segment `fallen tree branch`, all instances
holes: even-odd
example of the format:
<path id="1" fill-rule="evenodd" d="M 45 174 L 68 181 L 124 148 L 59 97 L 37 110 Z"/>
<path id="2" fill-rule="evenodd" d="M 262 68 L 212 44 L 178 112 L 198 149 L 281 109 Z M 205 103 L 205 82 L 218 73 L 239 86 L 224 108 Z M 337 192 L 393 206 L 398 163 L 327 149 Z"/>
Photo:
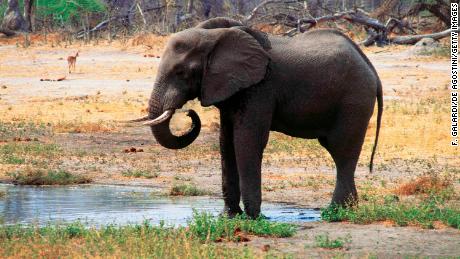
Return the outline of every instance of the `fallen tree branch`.
<path id="1" fill-rule="evenodd" d="M 420 40 L 424 38 L 431 38 L 435 40 L 437 40 L 450 36 L 452 31 L 451 29 L 448 29 L 441 32 L 434 33 L 430 34 L 414 35 L 408 36 L 399 36 L 391 38 L 390 37 L 390 42 L 394 44 L 414 44 L 418 42 Z M 459 30 L 455 31 L 459 33 Z"/>

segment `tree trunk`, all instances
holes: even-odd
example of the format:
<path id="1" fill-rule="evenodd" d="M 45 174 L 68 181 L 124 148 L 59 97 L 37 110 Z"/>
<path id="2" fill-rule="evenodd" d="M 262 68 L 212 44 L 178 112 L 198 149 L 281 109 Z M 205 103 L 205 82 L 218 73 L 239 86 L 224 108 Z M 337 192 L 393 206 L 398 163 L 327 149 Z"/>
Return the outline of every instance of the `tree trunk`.
<path id="1" fill-rule="evenodd" d="M 189 0 L 188 2 L 187 9 L 187 13 L 189 14 L 193 13 L 194 9 L 194 0 Z"/>
<path id="2" fill-rule="evenodd" d="M 8 6 L 5 12 L 5 15 L 2 22 L 1 27 L 3 30 L 16 31 L 24 31 L 26 30 L 26 26 L 25 21 L 20 11 L 19 12 L 19 7 L 18 0 L 8 0 Z"/>
<path id="3" fill-rule="evenodd" d="M 33 12 L 34 0 L 24 0 L 24 11 L 25 27 L 26 31 L 31 32 L 33 31 Z"/>

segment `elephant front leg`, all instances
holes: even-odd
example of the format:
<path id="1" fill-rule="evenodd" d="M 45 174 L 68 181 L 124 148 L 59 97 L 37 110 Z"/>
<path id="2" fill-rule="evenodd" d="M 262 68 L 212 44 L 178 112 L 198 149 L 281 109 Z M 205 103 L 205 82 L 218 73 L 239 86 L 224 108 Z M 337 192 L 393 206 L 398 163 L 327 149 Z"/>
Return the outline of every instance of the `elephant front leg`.
<path id="1" fill-rule="evenodd" d="M 227 118 L 226 114 L 221 113 L 221 117 L 220 144 L 221 158 L 222 174 L 222 188 L 224 201 L 225 205 L 224 209 L 224 213 L 231 217 L 242 213 L 239 203 L 240 203 L 240 190 L 239 179 L 235 156 L 235 151 L 233 145 L 233 126 Z"/>
<path id="2" fill-rule="evenodd" d="M 234 145 L 238 170 L 239 174 L 240 189 L 244 206 L 245 213 L 252 218 L 256 218 L 260 215 L 261 200 L 262 196 L 261 189 L 261 168 L 263 153 L 263 151 L 267 143 L 269 134 L 269 127 L 264 127 L 264 123 L 259 124 L 248 123 L 245 127 L 235 129 L 234 134 Z"/>

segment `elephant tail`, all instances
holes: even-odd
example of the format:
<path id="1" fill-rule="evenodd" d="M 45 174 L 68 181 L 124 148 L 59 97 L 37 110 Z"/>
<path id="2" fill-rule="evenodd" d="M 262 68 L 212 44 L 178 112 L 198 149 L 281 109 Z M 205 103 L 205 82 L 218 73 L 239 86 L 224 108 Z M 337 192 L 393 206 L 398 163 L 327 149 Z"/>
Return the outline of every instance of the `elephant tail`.
<path id="1" fill-rule="evenodd" d="M 382 86 L 381 82 L 379 78 L 377 78 L 378 80 L 377 93 L 377 102 L 378 110 L 377 117 L 376 134 L 374 143 L 370 160 L 369 169 L 371 174 L 373 170 L 373 166 L 374 156 L 376 151 L 379 135 L 381 125 L 381 121 L 383 110 L 383 99 Z"/>

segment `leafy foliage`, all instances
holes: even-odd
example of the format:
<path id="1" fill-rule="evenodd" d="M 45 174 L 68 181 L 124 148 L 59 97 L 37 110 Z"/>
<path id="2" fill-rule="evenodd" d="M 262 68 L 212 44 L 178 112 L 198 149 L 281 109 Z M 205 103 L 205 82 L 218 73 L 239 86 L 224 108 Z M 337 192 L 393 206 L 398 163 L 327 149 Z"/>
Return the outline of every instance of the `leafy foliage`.
<path id="1" fill-rule="evenodd" d="M 107 7 L 103 0 L 35 0 L 36 10 L 35 14 L 38 19 L 42 20 L 47 17 L 51 17 L 55 21 L 61 24 L 61 25 L 72 21 L 80 18 L 84 15 L 90 13 L 102 13 L 106 11 Z M 7 1 L 0 1 L 0 20 L 3 19 L 4 13 L 7 7 Z M 24 9 L 23 8 L 23 0 L 19 0 L 20 10 Z"/>
<path id="2" fill-rule="evenodd" d="M 37 3 L 37 14 L 39 17 L 52 16 L 54 20 L 64 23 L 68 22 L 75 17 L 76 19 L 80 18 L 82 14 L 89 13 L 97 13 L 106 11 L 106 6 L 102 0 L 38 0 Z"/>

